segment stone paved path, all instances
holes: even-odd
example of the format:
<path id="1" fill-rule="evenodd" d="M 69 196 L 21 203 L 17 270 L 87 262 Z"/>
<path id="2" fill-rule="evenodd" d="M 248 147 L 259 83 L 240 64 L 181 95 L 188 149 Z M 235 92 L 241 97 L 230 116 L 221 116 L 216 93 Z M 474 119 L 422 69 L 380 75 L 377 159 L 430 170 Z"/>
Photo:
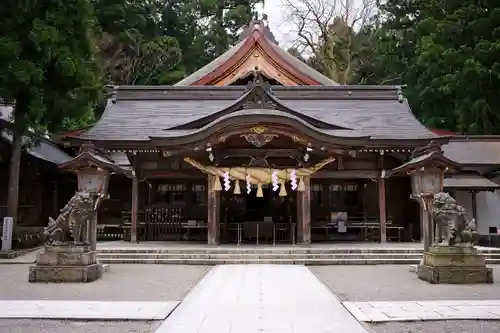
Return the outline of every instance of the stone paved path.
<path id="1" fill-rule="evenodd" d="M 180 302 L 175 301 L 171 302 L 144 302 L 139 301 L 125 302 L 93 301 L 0 301 L 0 318 L 48 319 L 81 320 L 162 320 L 166 318 L 178 304 Z"/>
<path id="2" fill-rule="evenodd" d="M 367 322 L 415 321 L 428 320 L 488 320 L 493 319 L 500 320 L 500 300 L 456 300 L 454 301 L 450 300 L 448 301 L 416 301 L 382 302 L 343 302 L 344 306 L 360 321 Z"/>
<path id="3" fill-rule="evenodd" d="M 340 302 L 305 266 L 271 265 L 222 265 L 212 269 L 159 328 L 156 333 L 292 333 L 321 333 L 332 332 L 367 333 L 366 329 L 344 308 Z"/>

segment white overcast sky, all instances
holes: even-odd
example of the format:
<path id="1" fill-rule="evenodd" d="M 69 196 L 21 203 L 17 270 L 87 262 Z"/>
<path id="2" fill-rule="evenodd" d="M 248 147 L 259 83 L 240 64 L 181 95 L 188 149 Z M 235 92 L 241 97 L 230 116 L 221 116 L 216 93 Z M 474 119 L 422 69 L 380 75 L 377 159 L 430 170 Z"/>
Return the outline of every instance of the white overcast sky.
<path id="1" fill-rule="evenodd" d="M 265 0 L 265 6 L 261 12 L 267 14 L 269 23 L 271 30 L 282 47 L 286 48 L 286 46 L 295 40 L 297 36 L 293 33 L 290 33 L 291 25 L 286 23 L 285 17 L 285 13 L 282 4 L 281 0 Z"/>

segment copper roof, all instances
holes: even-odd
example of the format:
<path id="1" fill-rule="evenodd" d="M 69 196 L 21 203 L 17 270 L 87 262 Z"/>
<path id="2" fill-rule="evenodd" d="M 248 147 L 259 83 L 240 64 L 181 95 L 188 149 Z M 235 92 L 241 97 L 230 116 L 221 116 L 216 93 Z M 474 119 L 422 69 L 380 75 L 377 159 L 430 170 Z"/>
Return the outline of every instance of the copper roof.
<path id="1" fill-rule="evenodd" d="M 369 137 L 373 139 L 405 140 L 437 138 L 438 137 L 421 124 L 413 115 L 406 101 L 401 95 L 398 87 L 388 86 L 299 86 L 291 87 L 273 86 L 270 99 L 277 105 L 274 111 L 280 111 L 283 116 L 299 118 L 319 131 L 331 131 L 331 135 L 339 135 L 351 137 Z M 179 136 L 187 135 L 197 128 L 186 126 L 194 122 L 199 122 L 201 126 L 243 109 L 245 101 L 240 98 L 249 92 L 242 86 L 223 87 L 205 86 L 177 87 L 156 86 L 154 87 L 118 87 L 115 103 L 109 103 L 101 118 L 82 138 L 95 140 L 122 141 L 148 141 L 150 137 Z M 274 110 L 268 110 L 269 115 Z"/>
<path id="2" fill-rule="evenodd" d="M 477 165 L 500 165 L 500 136 L 496 138 L 473 137 L 452 139 L 449 143 L 443 146 L 444 155 L 450 159 L 462 164 Z"/>
<path id="3" fill-rule="evenodd" d="M 461 190 L 481 190 L 485 191 L 499 189 L 500 185 L 486 178 L 479 175 L 473 174 L 458 174 L 444 179 L 444 187 L 448 189 Z"/>

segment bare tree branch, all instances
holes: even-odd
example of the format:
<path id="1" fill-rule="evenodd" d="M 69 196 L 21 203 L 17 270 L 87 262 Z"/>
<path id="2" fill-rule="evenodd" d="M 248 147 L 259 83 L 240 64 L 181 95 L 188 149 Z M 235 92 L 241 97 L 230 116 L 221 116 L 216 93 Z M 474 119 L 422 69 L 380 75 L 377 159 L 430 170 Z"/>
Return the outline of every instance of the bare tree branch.
<path id="1" fill-rule="evenodd" d="M 306 55 L 314 57 L 320 68 L 325 75 L 341 84 L 349 83 L 355 75 L 359 64 L 359 46 L 356 40 L 358 32 L 364 28 L 376 12 L 376 0 L 281 0 L 286 12 L 287 20 L 293 23 L 293 31 L 298 37 L 294 43 L 295 47 Z"/>

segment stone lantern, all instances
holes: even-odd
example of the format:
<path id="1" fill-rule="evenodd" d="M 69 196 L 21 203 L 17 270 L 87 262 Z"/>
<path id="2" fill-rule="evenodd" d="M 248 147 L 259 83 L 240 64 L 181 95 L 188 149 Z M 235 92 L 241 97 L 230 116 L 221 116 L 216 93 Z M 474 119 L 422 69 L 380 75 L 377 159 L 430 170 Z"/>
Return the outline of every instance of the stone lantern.
<path id="1" fill-rule="evenodd" d="M 410 175 L 412 186 L 412 198 L 419 202 L 421 209 L 421 232 L 424 244 L 424 253 L 417 271 L 419 278 L 430 283 L 456 283 L 460 284 L 477 283 L 491 283 L 493 279 L 491 269 L 486 268 L 484 256 L 479 255 L 475 248 L 472 240 L 475 229 L 474 221 L 467 222 L 464 216 L 464 209 L 456 204 L 455 200 L 447 193 L 443 193 L 444 175 L 446 171 L 452 171 L 460 169 L 460 164 L 450 160 L 444 156 L 440 144 L 432 141 L 430 144 L 413 152 L 411 160 L 399 167 L 390 171 L 389 175 L 406 174 Z"/>
<path id="2" fill-rule="evenodd" d="M 110 173 L 121 173 L 129 176 L 129 171 L 118 166 L 95 148 L 92 144 L 84 144 L 75 158 L 57 167 L 77 173 L 78 189 L 75 194 L 62 209 L 56 219 L 49 218 L 49 222 L 44 231 L 45 243 L 45 250 L 37 255 L 36 265 L 30 267 L 29 282 L 90 282 L 98 279 L 102 276 L 103 270 L 102 265 L 98 263 L 96 249 L 97 223 L 97 210 L 101 202 L 108 197 L 108 185 Z"/>
<path id="3" fill-rule="evenodd" d="M 419 202 L 421 210 L 421 239 L 424 244 L 424 252 L 429 251 L 433 239 L 434 225 L 431 214 L 432 210 L 432 203 L 435 195 L 443 190 L 444 174 L 448 169 L 460 169 L 459 164 L 446 158 L 443 154 L 440 144 L 434 141 L 425 146 L 417 149 L 413 152 L 410 161 L 390 171 L 389 176 L 401 174 L 407 174 L 411 177 L 412 191 L 411 197 Z"/>

